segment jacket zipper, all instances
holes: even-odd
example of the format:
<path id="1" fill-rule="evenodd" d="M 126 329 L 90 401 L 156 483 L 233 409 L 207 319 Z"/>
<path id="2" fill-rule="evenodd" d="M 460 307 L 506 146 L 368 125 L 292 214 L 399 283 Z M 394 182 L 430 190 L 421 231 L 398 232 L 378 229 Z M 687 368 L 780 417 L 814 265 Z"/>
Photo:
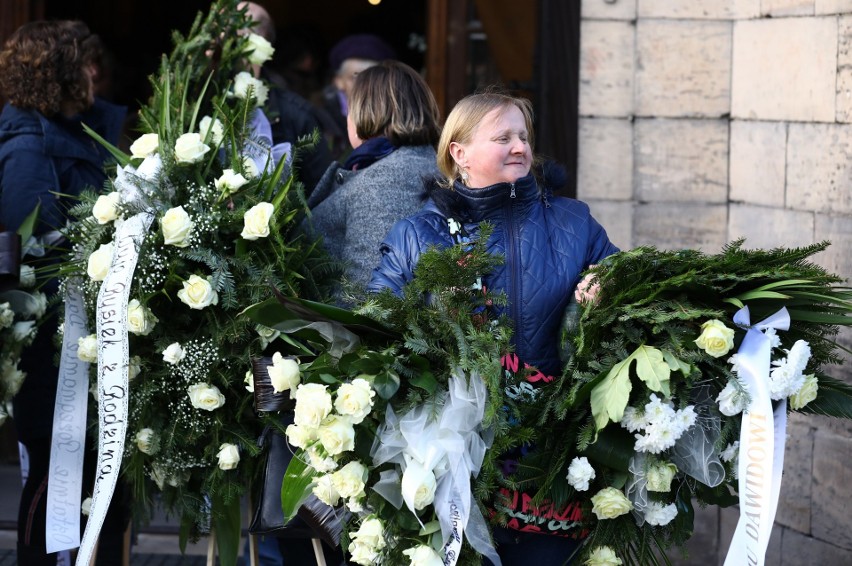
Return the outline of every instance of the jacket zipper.
<path id="1" fill-rule="evenodd" d="M 506 224 L 507 244 L 506 248 L 507 254 L 507 260 L 510 270 L 511 283 L 509 297 L 512 324 L 514 328 L 514 334 L 513 339 L 516 349 L 516 354 L 523 360 L 523 353 L 518 351 L 519 342 L 518 338 L 520 329 L 519 318 L 519 294 L 520 284 L 518 275 L 520 270 L 517 264 L 517 258 L 521 255 L 517 249 L 517 239 L 515 235 L 516 227 L 513 221 L 513 204 L 510 200 L 506 205 Z M 511 189 L 510 198 L 516 198 L 515 187 L 515 183 L 510 183 Z"/>

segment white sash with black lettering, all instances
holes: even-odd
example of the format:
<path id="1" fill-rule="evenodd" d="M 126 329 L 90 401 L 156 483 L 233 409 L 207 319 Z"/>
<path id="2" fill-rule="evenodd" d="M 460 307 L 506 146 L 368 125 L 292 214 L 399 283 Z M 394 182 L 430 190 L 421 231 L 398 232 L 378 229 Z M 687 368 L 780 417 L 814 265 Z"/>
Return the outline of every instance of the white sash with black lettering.
<path id="1" fill-rule="evenodd" d="M 66 287 L 63 343 L 54 412 L 48 483 L 45 539 L 47 552 L 51 553 L 78 547 L 80 543 L 80 510 L 83 475 L 83 463 L 85 448 L 89 364 L 77 358 L 78 339 L 88 335 L 84 302 L 76 280 L 68 280 Z"/>
<path id="2" fill-rule="evenodd" d="M 128 373 L 129 357 L 127 323 L 127 308 L 132 278 L 138 258 L 138 248 L 154 218 L 153 213 L 139 213 L 127 220 L 117 229 L 114 240 L 115 247 L 111 268 L 101 287 L 97 301 L 98 376 L 99 438 L 98 461 L 91 510 L 77 558 L 77 565 L 88 566 L 103 524 L 119 474 L 127 426 L 128 406 Z"/>

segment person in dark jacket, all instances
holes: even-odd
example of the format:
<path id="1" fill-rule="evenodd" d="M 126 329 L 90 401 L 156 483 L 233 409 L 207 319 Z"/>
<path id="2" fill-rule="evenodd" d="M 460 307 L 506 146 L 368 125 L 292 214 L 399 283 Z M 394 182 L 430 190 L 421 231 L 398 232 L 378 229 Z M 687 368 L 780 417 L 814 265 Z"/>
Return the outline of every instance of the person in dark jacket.
<path id="1" fill-rule="evenodd" d="M 505 263 L 483 278 L 483 285 L 508 297 L 505 313 L 514 325 L 513 350 L 520 360 L 535 367 L 546 376 L 558 375 L 561 368 L 558 351 L 558 332 L 562 315 L 586 268 L 617 251 L 584 202 L 552 195 L 558 169 L 545 168 L 540 180 L 533 175 L 533 138 L 531 105 L 525 100 L 497 93 L 470 95 L 459 102 L 448 116 L 438 146 L 438 166 L 445 180 L 431 191 L 431 198 L 419 212 L 395 224 L 380 246 L 381 260 L 367 288 L 371 293 L 389 289 L 398 294 L 412 277 L 421 254 L 432 246 L 447 247 L 454 244 L 458 226 L 475 239 L 481 222 L 487 221 L 495 228 L 487 244 L 490 253 L 504 255 Z M 498 553 L 505 566 L 532 563 L 544 566 L 564 564 L 576 547 L 576 540 L 554 536 L 543 536 L 535 524 L 517 526 L 518 530 L 496 527 L 494 533 Z"/>
<path id="2" fill-rule="evenodd" d="M 350 106 L 347 118 L 350 143 L 355 148 L 342 166 L 336 163 L 331 165 L 308 200 L 313 228 L 323 239 L 324 246 L 334 259 L 343 262 L 346 280 L 355 290 L 363 291 L 379 258 L 378 248 L 381 239 L 397 221 L 415 212 L 422 206 L 425 195 L 423 180 L 436 177 L 438 173 L 435 149 L 439 134 L 437 103 L 422 77 L 408 65 L 389 59 L 359 73 L 350 94 Z"/>
<path id="3" fill-rule="evenodd" d="M 75 196 L 87 187 L 101 188 L 106 179 L 104 165 L 109 153 L 82 130 L 83 122 L 115 145 L 121 130 L 126 110 L 93 98 L 99 42 L 82 22 L 68 21 L 27 23 L 12 34 L 0 52 L 0 89 L 9 102 L 0 115 L 0 224 L 15 231 L 36 206 L 41 205 L 34 234 L 49 244 L 61 244 L 58 230 L 66 225 L 65 211 Z M 44 320 L 32 345 L 23 355 L 21 369 L 26 372 L 26 379 L 13 401 L 15 426 L 19 441 L 26 447 L 29 459 L 29 475 L 22 494 L 19 510 L 17 555 L 19 565 L 56 564 L 56 554 L 46 554 L 45 545 L 46 492 L 57 377 L 52 340 L 58 326 L 55 315 Z M 105 533 L 98 557 L 100 563 L 119 563 L 121 555 L 121 542 L 126 518 L 113 519 L 114 533 Z M 42 290 L 55 290 L 57 282 L 51 281 Z"/>

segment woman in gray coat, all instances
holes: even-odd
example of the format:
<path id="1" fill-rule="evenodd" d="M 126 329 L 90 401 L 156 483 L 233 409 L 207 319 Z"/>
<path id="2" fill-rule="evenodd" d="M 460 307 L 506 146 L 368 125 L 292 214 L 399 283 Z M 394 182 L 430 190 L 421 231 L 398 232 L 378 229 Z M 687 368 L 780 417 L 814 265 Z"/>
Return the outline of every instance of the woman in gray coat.
<path id="1" fill-rule="evenodd" d="M 342 262 L 345 269 L 344 285 L 337 290 L 338 300 L 344 289 L 357 293 L 363 291 L 373 269 L 380 261 L 379 245 L 383 237 L 397 221 L 416 212 L 425 200 L 424 180 L 437 176 L 435 145 L 439 136 L 437 103 L 422 77 L 410 67 L 400 62 L 388 60 L 361 72 L 356 79 L 349 101 L 348 136 L 354 149 L 343 165 L 332 163 L 311 193 L 308 203 L 311 213 L 309 222 L 315 233 L 322 236 L 324 245 L 332 257 Z"/>

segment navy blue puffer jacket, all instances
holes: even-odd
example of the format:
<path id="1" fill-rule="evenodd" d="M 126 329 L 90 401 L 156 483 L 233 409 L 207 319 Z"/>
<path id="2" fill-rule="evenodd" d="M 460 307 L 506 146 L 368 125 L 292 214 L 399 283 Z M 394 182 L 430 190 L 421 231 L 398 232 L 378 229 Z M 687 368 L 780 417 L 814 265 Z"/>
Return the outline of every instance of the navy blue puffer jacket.
<path id="1" fill-rule="evenodd" d="M 448 247 L 454 243 L 448 228 L 447 217 L 451 216 L 464 223 L 465 229 L 471 236 L 476 237 L 479 223 L 486 220 L 495 228 L 487 247 L 490 253 L 505 255 L 505 262 L 482 282 L 494 291 L 506 293 L 508 298 L 507 313 L 515 325 L 514 340 L 515 351 L 521 360 L 550 375 L 556 375 L 560 370 L 558 351 L 558 331 L 564 309 L 584 270 L 618 250 L 609 240 L 605 231 L 591 215 L 587 205 L 577 200 L 549 196 L 547 189 L 541 192 L 532 174 L 511 183 L 501 183 L 480 189 L 470 189 L 457 182 L 453 191 L 433 189 L 432 197 L 418 213 L 397 223 L 381 244 L 382 262 L 373 272 L 368 291 L 376 293 L 387 287 L 399 294 L 407 281 L 411 280 L 420 255 L 431 246 Z"/>

